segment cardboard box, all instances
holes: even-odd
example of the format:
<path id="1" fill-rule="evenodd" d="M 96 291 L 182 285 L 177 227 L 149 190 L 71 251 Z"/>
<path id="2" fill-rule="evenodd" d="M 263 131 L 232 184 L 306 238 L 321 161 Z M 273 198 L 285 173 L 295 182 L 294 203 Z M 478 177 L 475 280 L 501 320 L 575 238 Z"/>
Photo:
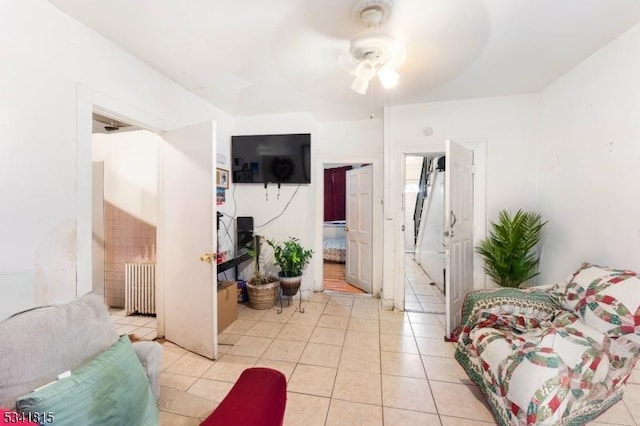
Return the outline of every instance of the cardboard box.
<path id="1" fill-rule="evenodd" d="M 218 333 L 222 332 L 232 323 L 236 320 L 238 315 L 237 304 L 237 289 L 235 281 L 228 282 L 228 281 L 219 282 L 217 294 L 218 316 Z"/>

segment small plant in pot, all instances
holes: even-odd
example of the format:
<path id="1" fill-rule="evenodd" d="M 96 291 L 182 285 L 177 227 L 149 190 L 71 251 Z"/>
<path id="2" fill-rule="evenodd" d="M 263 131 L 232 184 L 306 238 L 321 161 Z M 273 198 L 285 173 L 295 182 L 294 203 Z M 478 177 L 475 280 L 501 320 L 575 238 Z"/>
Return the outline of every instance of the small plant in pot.
<path id="1" fill-rule="evenodd" d="M 283 295 L 288 296 L 293 296 L 298 292 L 301 282 L 303 270 L 310 261 L 313 254 L 313 250 L 304 248 L 297 238 L 289 237 L 289 239 L 283 242 L 278 242 L 274 240 L 266 240 L 273 250 L 275 263 L 281 270 L 278 274 Z"/>
<path id="2" fill-rule="evenodd" d="M 484 259 L 484 270 L 491 279 L 502 287 L 516 287 L 538 275 L 537 267 L 540 259 L 536 249 L 541 237 L 543 227 L 547 222 L 543 222 L 541 213 L 519 210 L 513 216 L 507 210 L 500 210 L 497 223 L 491 222 L 491 229 L 489 237 L 481 241 L 475 249 Z"/>

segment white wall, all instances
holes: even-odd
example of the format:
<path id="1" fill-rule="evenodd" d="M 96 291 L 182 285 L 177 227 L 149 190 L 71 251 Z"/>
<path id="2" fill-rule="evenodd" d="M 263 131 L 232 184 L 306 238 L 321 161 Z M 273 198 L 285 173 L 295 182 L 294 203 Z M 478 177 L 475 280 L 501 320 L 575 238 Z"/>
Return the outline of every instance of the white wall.
<path id="1" fill-rule="evenodd" d="M 307 113 L 298 112 L 285 114 L 237 117 L 231 134 L 312 133 L 311 184 L 301 185 L 286 212 L 267 226 L 259 227 L 280 214 L 297 189 L 298 185 L 281 185 L 279 200 L 277 196 L 277 185 L 268 185 L 268 201 L 262 184 L 232 184 L 227 193 L 227 202 L 217 208 L 231 216 L 254 216 L 255 234 L 280 240 L 293 236 L 298 237 L 305 246 L 314 249 L 315 254 L 303 277 L 302 287 L 304 299 L 308 297 L 310 291 L 322 289 L 322 273 L 323 163 L 348 163 L 375 162 L 374 178 L 376 185 L 374 196 L 374 219 L 378 224 L 378 230 L 374 230 L 374 248 L 379 247 L 373 258 L 381 259 L 382 235 L 381 231 L 382 171 L 382 119 L 355 121 L 317 123 L 314 117 Z M 218 143 L 219 152 L 227 156 L 226 164 L 218 166 L 229 169 L 230 149 L 230 139 Z M 261 261 L 262 267 L 267 266 L 267 271 L 275 271 L 268 246 Z M 378 294 L 381 286 L 381 261 L 374 263 L 374 275 L 377 279 Z M 242 278 L 251 274 L 252 268 L 245 268 L 241 273 Z M 230 231 L 235 239 L 232 225 Z"/>
<path id="2" fill-rule="evenodd" d="M 396 149 L 395 155 L 391 160 L 396 164 L 403 159 L 398 157 L 397 148 L 408 147 L 417 147 L 441 143 L 448 139 L 459 140 L 482 138 L 487 140 L 487 209 L 489 218 L 495 218 L 498 211 L 503 208 L 535 208 L 533 193 L 535 182 L 535 165 L 532 160 L 535 156 L 535 141 L 531 134 L 535 98 L 531 95 L 524 95 L 429 103 L 391 107 L 389 129 L 393 145 Z M 425 126 L 433 127 L 434 133 L 430 136 L 425 136 L 422 131 Z M 398 181 L 394 173 L 391 177 L 393 182 Z"/>
<path id="3" fill-rule="evenodd" d="M 157 226 L 158 206 L 157 196 L 158 182 L 158 154 L 159 146 L 163 141 L 161 137 L 146 130 L 110 134 L 93 134 L 93 161 L 103 161 L 105 165 L 104 172 L 104 197 L 105 201 L 114 205 L 150 225 Z"/>
<path id="4" fill-rule="evenodd" d="M 236 233 L 235 222 L 231 218 L 237 215 L 244 216 L 241 214 L 237 214 L 237 206 L 233 202 L 233 193 L 234 185 L 230 182 L 229 188 L 226 192 L 226 202 L 221 205 L 216 205 L 216 210 L 227 214 L 220 219 L 220 231 L 218 235 L 219 251 L 228 251 L 230 256 L 235 256 L 235 239 Z M 229 171 L 231 177 L 231 147 L 230 140 L 234 130 L 235 121 L 233 119 L 219 121 L 217 127 L 216 151 L 217 155 L 216 167 Z M 231 270 L 227 274 L 227 278 L 231 279 L 236 277 L 230 276 Z"/>
<path id="5" fill-rule="evenodd" d="M 542 254 L 540 283 L 551 283 L 563 279 L 575 271 L 583 261 L 640 271 L 640 180 L 637 172 L 640 160 L 640 86 L 638 78 L 640 74 L 640 25 L 637 25 L 603 48 L 541 92 L 539 102 L 539 118 L 536 144 L 538 148 L 536 173 L 538 189 L 538 205 L 545 218 L 549 220 L 544 233 L 544 244 Z"/>
<path id="6" fill-rule="evenodd" d="M 0 82 L 0 133 L 4 136 L 0 148 L 0 236 L 0 317 L 37 305 L 68 301 L 90 290 L 91 214 L 91 112 L 93 103 L 159 129 L 170 129 L 210 119 L 231 120 L 227 116 L 132 56 L 66 15 L 44 0 L 0 2 L 0 62 L 2 66 Z"/>

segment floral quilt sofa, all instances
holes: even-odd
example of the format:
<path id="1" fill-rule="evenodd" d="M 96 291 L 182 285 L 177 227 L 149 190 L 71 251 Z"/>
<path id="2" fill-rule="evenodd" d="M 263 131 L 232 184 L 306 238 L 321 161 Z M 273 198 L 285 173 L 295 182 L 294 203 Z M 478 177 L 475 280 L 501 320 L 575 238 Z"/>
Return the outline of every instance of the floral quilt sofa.
<path id="1" fill-rule="evenodd" d="M 609 268 L 585 263 L 568 279 L 545 290 L 500 289 L 474 292 L 468 295 L 464 303 L 462 327 L 455 356 L 472 380 L 480 387 L 498 423 L 502 425 L 581 425 L 593 419 L 622 398 L 626 382 L 640 354 L 640 278 L 634 272 Z"/>

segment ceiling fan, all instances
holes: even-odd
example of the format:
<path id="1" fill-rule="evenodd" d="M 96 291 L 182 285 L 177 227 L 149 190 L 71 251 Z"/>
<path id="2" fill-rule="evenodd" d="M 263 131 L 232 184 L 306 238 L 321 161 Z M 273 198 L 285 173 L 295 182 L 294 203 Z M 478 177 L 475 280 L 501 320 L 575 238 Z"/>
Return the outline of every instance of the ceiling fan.
<path id="1" fill-rule="evenodd" d="M 406 47 L 398 40 L 385 33 L 383 26 L 388 20 L 391 14 L 392 0 L 360 0 L 354 7 L 352 12 L 354 17 L 359 20 L 366 28 L 350 39 L 350 61 L 357 64 L 353 73 L 357 76 L 350 88 L 360 94 L 365 94 L 372 79 L 377 76 L 384 88 L 388 89 L 396 85 L 399 79 L 397 68 L 406 61 Z"/>

